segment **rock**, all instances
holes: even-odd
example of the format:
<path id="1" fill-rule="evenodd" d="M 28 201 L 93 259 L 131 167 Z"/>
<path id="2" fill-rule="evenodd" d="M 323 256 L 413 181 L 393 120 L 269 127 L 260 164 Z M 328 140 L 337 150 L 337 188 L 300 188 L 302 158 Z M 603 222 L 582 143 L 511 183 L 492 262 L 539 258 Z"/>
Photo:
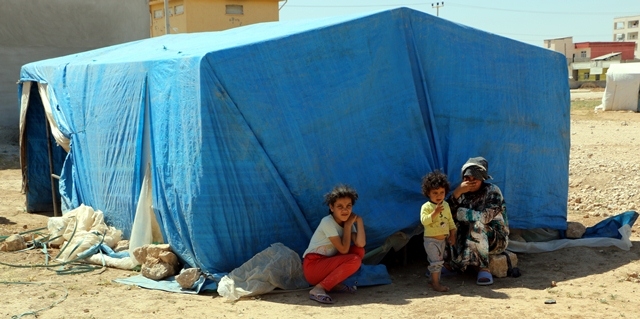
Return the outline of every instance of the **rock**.
<path id="1" fill-rule="evenodd" d="M 518 229 L 510 229 L 509 234 L 509 240 L 512 241 L 522 242 L 526 242 L 526 241 L 522 236 L 522 230 Z"/>
<path id="2" fill-rule="evenodd" d="M 115 252 L 127 251 L 129 248 L 129 241 L 127 240 L 123 240 L 119 241 L 114 249 Z"/>
<path id="3" fill-rule="evenodd" d="M 144 277 L 155 280 L 160 280 L 175 274 L 175 271 L 172 265 L 165 263 L 146 263 L 141 266 L 141 273 Z"/>
<path id="4" fill-rule="evenodd" d="M 21 250 L 27 248 L 26 242 L 25 242 L 24 238 L 20 235 L 15 234 L 6 238 L 4 242 L 0 243 L 0 251 L 7 251 L 5 252 L 16 251 Z"/>
<path id="5" fill-rule="evenodd" d="M 572 239 L 582 238 L 582 237 L 586 230 L 586 227 L 580 223 L 576 222 L 568 222 L 567 224 L 566 237 Z"/>
<path id="6" fill-rule="evenodd" d="M 139 264 L 144 264 L 146 260 L 147 252 L 147 247 L 150 245 L 144 245 L 144 246 L 134 249 L 133 253 L 133 257 L 137 260 Z"/>
<path id="7" fill-rule="evenodd" d="M 200 278 L 201 272 L 199 268 L 191 268 L 187 269 L 183 269 L 175 278 L 179 285 L 184 289 L 192 289 L 196 281 Z"/>
<path id="8" fill-rule="evenodd" d="M 489 269 L 492 275 L 499 278 L 507 277 L 507 273 L 508 267 L 506 256 L 502 254 L 496 255 L 489 255 Z M 512 268 L 517 267 L 518 260 L 517 255 L 509 251 L 505 251 L 509 256 L 511 262 Z"/>
<path id="9" fill-rule="evenodd" d="M 159 280 L 176 274 L 177 270 L 179 267 L 179 262 L 177 257 L 171 250 L 169 244 L 162 244 L 160 245 L 146 245 L 136 248 L 133 253 L 134 257 L 141 265 L 141 274 L 146 277 L 155 280 Z"/>
<path id="10" fill-rule="evenodd" d="M 173 252 L 169 251 L 163 251 L 158 256 L 161 261 L 169 264 L 176 265 L 179 263 L 177 257 Z"/>

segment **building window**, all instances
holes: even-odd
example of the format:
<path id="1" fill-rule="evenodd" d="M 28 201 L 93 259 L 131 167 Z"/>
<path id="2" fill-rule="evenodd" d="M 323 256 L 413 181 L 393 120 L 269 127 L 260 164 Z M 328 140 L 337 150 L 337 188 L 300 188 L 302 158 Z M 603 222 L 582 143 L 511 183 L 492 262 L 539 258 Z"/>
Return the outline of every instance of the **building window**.
<path id="1" fill-rule="evenodd" d="M 620 21 L 621 22 L 614 22 L 614 29 L 616 30 L 620 29 L 624 29 L 624 24 L 625 26 L 624 22 Z"/>
<path id="2" fill-rule="evenodd" d="M 581 51 L 580 55 L 581 55 L 582 58 L 586 58 L 587 56 L 587 52 L 585 51 Z"/>
<path id="3" fill-rule="evenodd" d="M 599 74 L 595 76 L 595 80 L 598 81 L 600 81 L 600 74 Z"/>
<path id="4" fill-rule="evenodd" d="M 154 10 L 154 18 L 157 19 L 163 18 L 164 14 L 163 16 L 163 10 Z"/>
<path id="5" fill-rule="evenodd" d="M 584 80 L 588 80 L 590 76 L 590 75 L 587 71 L 585 74 L 584 72 L 583 78 Z"/>
<path id="6" fill-rule="evenodd" d="M 176 15 L 181 14 L 185 13 L 184 12 L 184 5 L 179 5 L 175 6 L 175 13 Z"/>
<path id="7" fill-rule="evenodd" d="M 634 32 L 632 33 L 628 33 L 628 40 L 637 40 L 638 38 L 638 32 Z"/>
<path id="8" fill-rule="evenodd" d="M 629 21 L 628 24 L 628 28 L 638 28 L 639 22 L 639 20 L 635 20 L 633 21 Z"/>
<path id="9" fill-rule="evenodd" d="M 613 39 L 616 41 L 623 41 L 625 40 L 625 36 L 624 33 L 619 33 L 614 35 L 615 38 Z"/>
<path id="10" fill-rule="evenodd" d="M 226 14 L 230 14 L 243 15 L 243 5 L 226 5 Z"/>

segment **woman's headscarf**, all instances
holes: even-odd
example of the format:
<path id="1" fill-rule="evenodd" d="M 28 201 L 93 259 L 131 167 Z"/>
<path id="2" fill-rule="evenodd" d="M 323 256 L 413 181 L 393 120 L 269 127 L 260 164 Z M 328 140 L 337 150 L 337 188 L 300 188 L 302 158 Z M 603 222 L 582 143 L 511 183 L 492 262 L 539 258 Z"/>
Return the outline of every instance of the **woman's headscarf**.
<path id="1" fill-rule="evenodd" d="M 469 159 L 462 167 L 461 172 L 462 176 L 472 176 L 477 179 L 482 181 L 493 178 L 488 174 L 488 163 L 486 159 L 482 157 L 475 157 Z"/>

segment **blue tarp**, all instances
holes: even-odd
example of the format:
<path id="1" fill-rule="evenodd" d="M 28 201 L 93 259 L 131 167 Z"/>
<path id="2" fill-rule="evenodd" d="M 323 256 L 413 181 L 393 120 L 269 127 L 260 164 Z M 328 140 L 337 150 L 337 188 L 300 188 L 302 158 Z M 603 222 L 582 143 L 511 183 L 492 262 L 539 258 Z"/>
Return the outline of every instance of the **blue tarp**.
<path id="1" fill-rule="evenodd" d="M 307 21 L 265 23 L 219 32 L 167 35 L 24 65 L 20 80 L 47 83 L 56 100 L 52 110 L 62 132 L 71 139 L 71 149 L 64 161 L 60 183 L 63 211 L 84 204 L 103 211 L 107 222 L 129 235 L 147 161 L 151 162 L 154 211 L 166 240 L 185 262 L 211 273 L 230 271 L 277 241 L 302 254 L 315 228 L 328 211 L 321 196 L 339 182 L 353 185 L 361 195 L 353 210 L 364 217 L 368 251 L 381 246 L 390 234 L 419 228 L 419 208 L 425 200 L 420 191 L 421 176 L 437 168 L 447 173 L 454 185 L 461 179 L 459 169 L 469 157 L 484 156 L 490 163 L 489 171 L 506 198 L 510 227 L 566 229 L 569 150 L 569 92 L 565 59 L 561 54 L 477 30 L 410 9 L 401 8 L 367 14 Z M 50 183 L 44 168 L 46 158 L 27 152 L 28 210 L 51 201 L 43 195 Z M 27 122 L 27 132 L 44 124 Z"/>

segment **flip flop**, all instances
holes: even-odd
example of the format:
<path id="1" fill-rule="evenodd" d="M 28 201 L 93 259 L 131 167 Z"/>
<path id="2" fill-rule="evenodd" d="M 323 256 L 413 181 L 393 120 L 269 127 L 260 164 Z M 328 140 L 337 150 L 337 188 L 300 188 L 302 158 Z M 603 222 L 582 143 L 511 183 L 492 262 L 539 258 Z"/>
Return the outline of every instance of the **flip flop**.
<path id="1" fill-rule="evenodd" d="M 325 294 L 309 294 L 309 298 L 312 300 L 314 300 L 320 303 L 327 304 L 333 304 L 334 302 L 332 298 L 329 295 Z"/>
<path id="2" fill-rule="evenodd" d="M 356 292 L 357 291 L 357 287 L 355 286 L 350 286 L 343 284 L 341 284 L 333 288 L 332 292 L 345 293 L 350 293 L 352 294 Z"/>
<path id="3" fill-rule="evenodd" d="M 490 272 L 486 271 L 479 271 L 477 277 L 477 282 L 476 280 L 477 285 L 484 286 L 493 284 L 493 278 Z"/>

